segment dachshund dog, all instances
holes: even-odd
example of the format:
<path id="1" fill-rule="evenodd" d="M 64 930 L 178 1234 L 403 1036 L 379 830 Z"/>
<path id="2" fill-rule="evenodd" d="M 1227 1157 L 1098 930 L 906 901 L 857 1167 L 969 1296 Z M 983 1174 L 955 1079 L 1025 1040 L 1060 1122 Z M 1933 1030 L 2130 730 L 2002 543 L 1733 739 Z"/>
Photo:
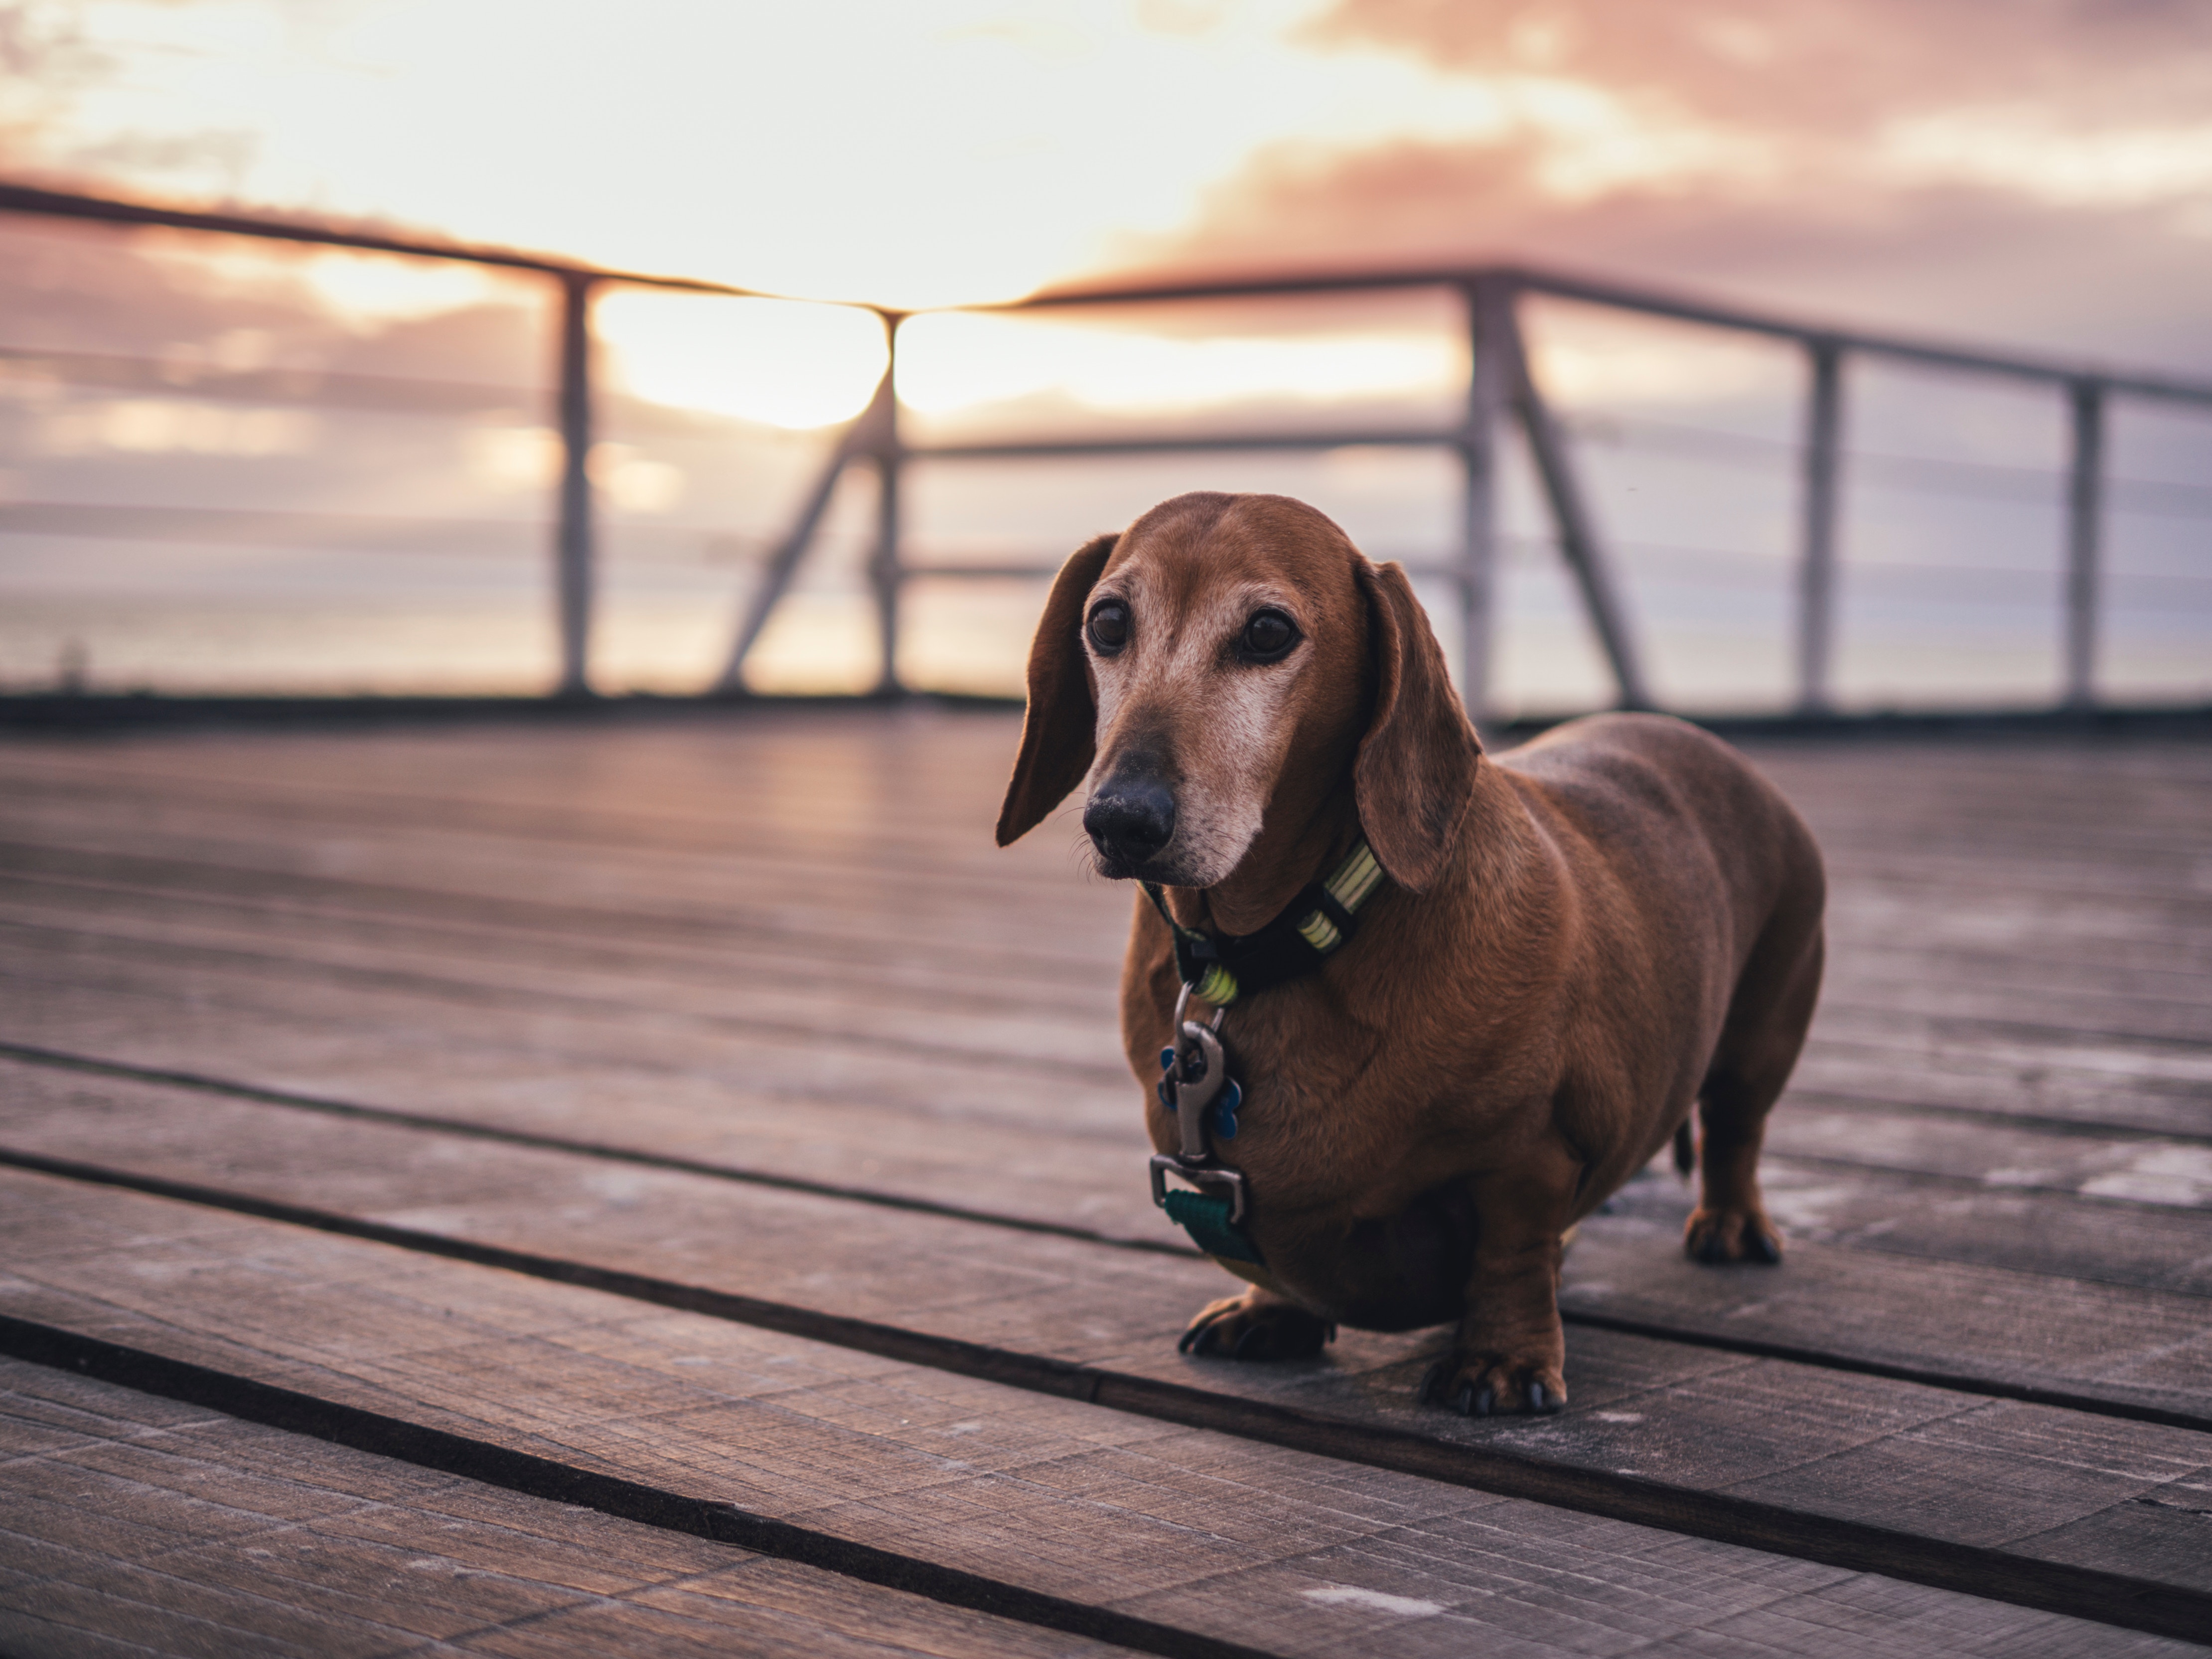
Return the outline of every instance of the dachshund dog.
<path id="1" fill-rule="evenodd" d="M 1314 1355 L 1339 1323 L 1391 1332 L 1457 1321 L 1455 1341 L 1421 1391 L 1463 1414 L 1555 1411 L 1568 1399 L 1557 1294 L 1564 1235 L 1673 1140 L 1686 1174 L 1696 1108 L 1702 1188 L 1685 1244 L 1699 1262 L 1778 1262 L 1782 1247 L 1756 1181 L 1764 1120 L 1794 1066 L 1816 1002 L 1823 958 L 1824 870 L 1813 836 L 1789 804 L 1729 746 L 1676 719 L 1625 713 L 1573 720 L 1497 760 L 1485 755 L 1402 568 L 1370 563 L 1323 514 L 1283 496 L 1186 494 L 1076 551 L 1057 575 L 1029 658 L 1026 721 L 996 836 L 1007 845 L 1087 782 L 1084 822 L 1103 876 L 1151 881 L 1177 928 L 1139 896 L 1122 976 L 1122 1037 L 1139 1079 L 1155 1080 L 1176 1041 L 1177 937 L 1236 941 L 1266 927 L 1364 841 L 1384 876 L 1345 943 L 1308 974 L 1233 1000 L 1218 1030 L 1243 1086 L 1242 1131 L 1216 1150 L 1249 1182 L 1251 1261 L 1215 1254 L 1248 1287 L 1197 1314 L 1185 1350 L 1259 1358 Z M 1164 1154 L 1175 1144 L 1176 1118 L 1147 1100 L 1151 1138 Z"/>

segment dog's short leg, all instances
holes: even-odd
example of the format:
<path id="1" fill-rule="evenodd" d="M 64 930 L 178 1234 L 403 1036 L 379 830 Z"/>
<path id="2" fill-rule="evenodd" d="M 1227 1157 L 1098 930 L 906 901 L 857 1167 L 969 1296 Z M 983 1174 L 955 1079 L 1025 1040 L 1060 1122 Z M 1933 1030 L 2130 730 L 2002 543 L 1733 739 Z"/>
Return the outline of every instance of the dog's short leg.
<path id="1" fill-rule="evenodd" d="M 1563 1226 L 1570 1212 L 1579 1166 L 1563 1148 L 1548 1157 L 1533 1157 L 1510 1173 L 1478 1180 L 1472 1185 L 1479 1229 L 1465 1310 L 1453 1347 L 1431 1368 L 1421 1386 L 1421 1398 L 1468 1415 L 1556 1412 L 1567 1402 L 1564 1375 L 1564 1334 L 1558 1308 L 1558 1286 L 1564 1248 Z"/>
<path id="2" fill-rule="evenodd" d="M 1177 1344 L 1181 1352 L 1190 1354 L 1257 1360 L 1310 1358 L 1336 1335 L 1336 1327 L 1279 1294 L 1254 1285 L 1240 1295 L 1209 1304 L 1192 1322 Z"/>
<path id="3" fill-rule="evenodd" d="M 1779 1231 L 1765 1212 L 1757 1179 L 1757 1164 L 1763 1137 L 1765 1109 L 1747 1109 L 1743 1093 L 1726 1082 L 1709 1079 L 1699 1107 L 1705 1127 L 1700 1146 L 1701 1197 L 1685 1229 L 1685 1250 L 1694 1260 L 1709 1265 L 1745 1261 L 1771 1265 L 1780 1262 L 1783 1249 Z"/>
<path id="4" fill-rule="evenodd" d="M 1780 1080 L 1745 1076 L 1733 1068 L 1717 1068 L 1707 1079 L 1698 1103 L 1703 1131 L 1698 1145 L 1701 1184 L 1700 1200 L 1686 1225 L 1685 1249 L 1692 1260 L 1709 1264 L 1749 1262 L 1770 1265 L 1779 1263 L 1783 1251 L 1780 1232 L 1765 1212 L 1757 1176 L 1765 1114 L 1780 1089 Z"/>
<path id="5" fill-rule="evenodd" d="M 1814 932 L 1792 939 L 1763 940 L 1738 989 L 1722 1040 L 1699 1098 L 1701 1197 L 1686 1227 L 1685 1249 L 1692 1259 L 1705 1263 L 1779 1263 L 1783 1251 L 1780 1231 L 1765 1213 L 1756 1174 L 1766 1114 L 1781 1092 L 1799 1052 L 1817 992 L 1823 954 L 1816 920 Z"/>

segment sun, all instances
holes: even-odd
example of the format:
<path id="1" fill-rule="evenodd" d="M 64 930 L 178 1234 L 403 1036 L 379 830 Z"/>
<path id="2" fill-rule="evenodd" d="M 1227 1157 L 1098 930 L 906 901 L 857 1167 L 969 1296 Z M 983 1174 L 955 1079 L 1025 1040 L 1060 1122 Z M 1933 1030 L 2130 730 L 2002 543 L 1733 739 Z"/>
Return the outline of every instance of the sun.
<path id="1" fill-rule="evenodd" d="M 786 301 L 679 294 L 617 288 L 599 299 L 595 320 L 608 383 L 649 401 L 792 429 L 807 429 L 849 421 L 866 406 L 884 369 L 888 354 L 884 325 L 876 313 L 864 307 Z"/>

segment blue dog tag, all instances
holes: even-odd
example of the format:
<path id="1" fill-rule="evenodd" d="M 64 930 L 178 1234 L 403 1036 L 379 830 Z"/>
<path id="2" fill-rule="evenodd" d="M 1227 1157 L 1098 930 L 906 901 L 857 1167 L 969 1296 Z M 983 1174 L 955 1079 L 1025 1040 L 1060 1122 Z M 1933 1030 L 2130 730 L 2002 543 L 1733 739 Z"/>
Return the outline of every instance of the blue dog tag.
<path id="1" fill-rule="evenodd" d="M 1212 1128 L 1217 1137 L 1223 1139 L 1233 1139 L 1237 1133 L 1236 1113 L 1242 1101 L 1241 1085 L 1233 1078 L 1226 1080 L 1223 1091 L 1215 1103 Z"/>

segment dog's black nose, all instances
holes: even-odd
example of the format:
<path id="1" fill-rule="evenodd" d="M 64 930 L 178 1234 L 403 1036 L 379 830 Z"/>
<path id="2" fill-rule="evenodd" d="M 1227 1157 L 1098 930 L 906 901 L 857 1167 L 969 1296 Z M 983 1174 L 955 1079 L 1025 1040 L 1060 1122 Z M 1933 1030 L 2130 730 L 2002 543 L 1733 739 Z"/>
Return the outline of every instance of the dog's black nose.
<path id="1" fill-rule="evenodd" d="M 1168 844 L 1175 830 L 1176 807 L 1173 793 L 1163 784 L 1152 779 L 1124 777 L 1110 780 L 1089 800 L 1082 824 L 1104 862 L 1114 871 L 1133 872 Z"/>

